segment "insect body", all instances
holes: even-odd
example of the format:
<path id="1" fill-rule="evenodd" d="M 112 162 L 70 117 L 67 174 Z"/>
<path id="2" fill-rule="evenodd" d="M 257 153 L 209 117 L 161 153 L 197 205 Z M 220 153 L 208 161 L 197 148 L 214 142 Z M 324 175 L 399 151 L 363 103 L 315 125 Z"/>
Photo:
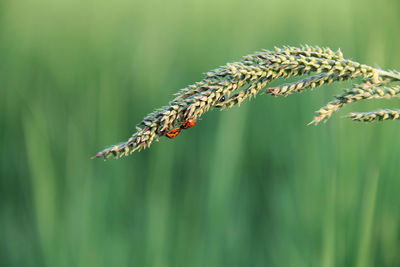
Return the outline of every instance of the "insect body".
<path id="1" fill-rule="evenodd" d="M 196 119 L 187 119 L 186 121 L 186 119 L 182 121 L 181 124 L 181 128 L 183 129 L 187 129 L 194 126 L 196 121 Z"/>
<path id="2" fill-rule="evenodd" d="M 216 103 L 215 107 L 217 108 L 221 108 L 222 106 L 222 104 L 225 100 L 225 96 L 222 96 L 217 102 L 219 103 Z"/>
<path id="3" fill-rule="evenodd" d="M 179 135 L 181 132 L 181 128 L 174 128 L 172 129 L 165 133 L 167 134 L 165 134 L 168 138 L 172 139 Z"/>
<path id="4" fill-rule="evenodd" d="M 181 133 L 182 129 L 187 129 L 194 126 L 196 121 L 196 119 L 186 119 L 181 121 L 181 126 L 176 128 L 171 129 L 166 132 L 165 135 L 166 136 L 171 139 L 175 138 L 177 136 Z"/>

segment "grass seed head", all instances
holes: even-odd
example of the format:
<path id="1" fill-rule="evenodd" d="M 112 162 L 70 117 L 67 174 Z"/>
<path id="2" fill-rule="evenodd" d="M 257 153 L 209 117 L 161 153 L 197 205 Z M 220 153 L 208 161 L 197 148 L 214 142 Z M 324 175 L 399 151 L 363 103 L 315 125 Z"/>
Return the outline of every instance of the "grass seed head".
<path id="1" fill-rule="evenodd" d="M 400 80 L 400 74 L 395 71 L 386 71 L 370 67 L 351 60 L 344 59 L 341 50 L 334 51 L 329 48 L 324 48 L 305 45 L 301 47 L 290 47 L 276 48 L 272 51 L 266 50 L 245 56 L 241 61 L 229 63 L 206 73 L 203 79 L 178 91 L 168 105 L 161 107 L 150 113 L 139 123 L 134 134 L 126 141 L 105 149 L 94 156 L 94 158 L 104 157 L 106 159 L 112 156 L 118 158 L 146 148 L 175 127 L 180 127 L 182 121 L 190 119 L 196 120 L 212 108 L 227 109 L 240 104 L 247 99 L 254 97 L 271 82 L 279 78 L 300 77 L 298 81 L 263 90 L 265 93 L 275 96 L 287 96 L 294 93 L 300 93 L 308 89 L 313 89 L 326 84 L 348 80 L 359 77 L 363 78 L 362 83 L 355 85 L 318 110 L 316 115 L 310 124 L 317 124 L 321 121 L 329 119 L 333 114 L 345 105 L 362 100 L 380 98 L 391 98 L 399 95 L 399 87 L 389 85 Z M 355 121 L 379 121 L 391 119 L 395 120 L 399 119 L 399 112 L 391 110 L 382 110 L 368 113 L 352 113 L 348 116 Z M 310 76 L 304 78 L 305 74 Z M 144 126 L 143 130 L 140 126 Z"/>

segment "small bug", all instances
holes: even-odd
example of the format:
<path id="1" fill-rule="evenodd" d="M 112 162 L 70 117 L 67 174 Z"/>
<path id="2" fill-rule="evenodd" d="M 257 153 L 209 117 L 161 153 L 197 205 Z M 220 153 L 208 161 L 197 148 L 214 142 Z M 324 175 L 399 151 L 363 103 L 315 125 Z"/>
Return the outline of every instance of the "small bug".
<path id="1" fill-rule="evenodd" d="M 182 121 L 181 124 L 181 128 L 183 129 L 187 129 L 194 126 L 196 121 L 196 119 L 186 119 Z"/>
<path id="2" fill-rule="evenodd" d="M 168 138 L 172 139 L 179 135 L 181 131 L 181 128 L 174 128 L 172 129 L 165 133 L 167 134 L 165 134 Z"/>
<path id="3" fill-rule="evenodd" d="M 222 106 L 222 104 L 225 100 L 225 96 L 221 96 L 223 97 L 219 98 L 215 106 L 217 108 L 221 108 Z"/>

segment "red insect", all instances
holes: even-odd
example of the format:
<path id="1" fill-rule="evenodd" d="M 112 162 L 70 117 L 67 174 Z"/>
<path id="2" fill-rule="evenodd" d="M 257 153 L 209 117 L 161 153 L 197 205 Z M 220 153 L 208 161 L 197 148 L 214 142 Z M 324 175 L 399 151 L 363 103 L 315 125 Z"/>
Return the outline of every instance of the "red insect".
<path id="1" fill-rule="evenodd" d="M 196 121 L 196 119 L 186 119 L 182 121 L 181 124 L 181 128 L 183 129 L 187 129 L 194 126 Z"/>
<path id="2" fill-rule="evenodd" d="M 181 132 L 181 128 L 174 128 L 172 129 L 165 133 L 167 134 L 165 134 L 168 138 L 172 139 L 179 135 Z"/>

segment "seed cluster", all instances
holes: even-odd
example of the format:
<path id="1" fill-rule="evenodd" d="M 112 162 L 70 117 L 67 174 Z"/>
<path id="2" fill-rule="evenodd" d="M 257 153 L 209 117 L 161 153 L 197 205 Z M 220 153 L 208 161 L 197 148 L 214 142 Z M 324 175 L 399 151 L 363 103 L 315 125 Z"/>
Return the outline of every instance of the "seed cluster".
<path id="1" fill-rule="evenodd" d="M 240 61 L 228 64 L 206 73 L 204 79 L 178 91 L 171 102 L 147 115 L 136 128 L 138 130 L 127 141 L 108 148 L 98 153 L 95 157 L 113 157 L 123 156 L 148 147 L 171 129 L 179 125 L 182 121 L 190 119 L 195 120 L 211 108 L 227 109 L 239 104 L 248 98 L 255 97 L 266 85 L 279 78 L 284 78 L 308 75 L 307 77 L 295 82 L 267 89 L 263 92 L 278 97 L 302 92 L 308 88 L 312 89 L 326 84 L 348 80 L 358 77 L 363 79 L 362 83 L 354 86 L 317 111 L 317 115 L 311 123 L 316 124 L 322 120 L 327 119 L 336 111 L 347 104 L 364 99 L 387 98 L 399 95 L 399 86 L 389 87 L 390 83 L 400 81 L 400 73 L 393 71 L 384 71 L 343 58 L 342 52 L 320 47 L 303 46 L 299 48 L 295 47 L 276 48 L 272 51 L 266 50 L 246 56 Z M 394 111 L 381 111 L 374 113 L 352 113 L 349 117 L 354 120 L 365 121 L 392 119 L 397 119 Z"/>
<path id="2" fill-rule="evenodd" d="M 347 104 L 366 99 L 375 99 L 384 98 L 388 99 L 395 96 L 399 97 L 400 93 L 400 86 L 386 87 L 375 87 L 375 85 L 369 83 L 365 83 L 351 89 L 347 89 L 342 95 L 336 96 L 334 100 L 330 102 L 315 113 L 319 114 L 308 124 L 316 124 L 321 121 L 325 119 L 326 120 L 330 118 L 332 114 Z"/>
<path id="3" fill-rule="evenodd" d="M 347 116 L 355 121 L 366 122 L 378 121 L 389 120 L 400 120 L 400 110 L 395 110 L 381 109 L 383 110 L 372 111 L 374 112 L 356 113 L 351 113 Z"/>

